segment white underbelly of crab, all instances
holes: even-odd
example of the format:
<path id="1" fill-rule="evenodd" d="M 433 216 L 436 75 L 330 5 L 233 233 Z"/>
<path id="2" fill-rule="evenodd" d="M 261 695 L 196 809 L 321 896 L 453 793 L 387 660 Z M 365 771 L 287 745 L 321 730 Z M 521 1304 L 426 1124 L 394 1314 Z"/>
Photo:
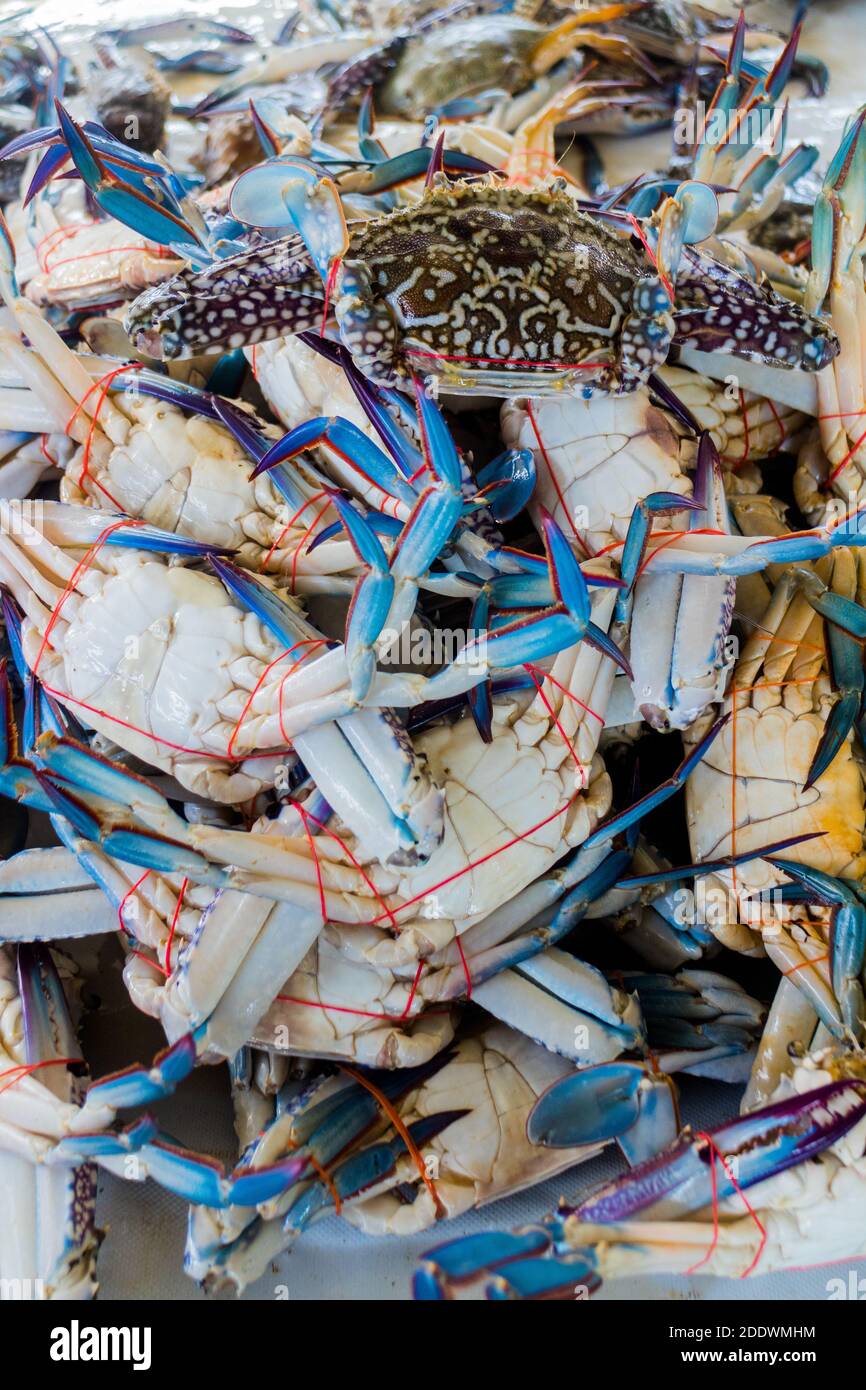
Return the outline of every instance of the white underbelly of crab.
<path id="1" fill-rule="evenodd" d="M 568 537 L 584 542 L 594 551 L 625 537 L 635 502 L 655 492 L 674 492 L 690 498 L 693 485 L 681 466 L 681 440 L 663 412 L 650 404 L 648 391 L 642 389 L 623 396 L 595 397 L 588 401 L 566 397 L 533 401 L 505 401 L 501 415 L 503 439 L 509 447 L 530 449 L 535 459 L 538 480 L 532 504 L 537 515 L 540 506 L 551 514 Z M 657 526 L 679 528 L 682 516 L 658 518 Z"/>
<path id="2" fill-rule="evenodd" d="M 131 423 L 127 440 L 113 448 L 103 439 L 101 450 L 94 441 L 86 469 L 81 450 L 69 464 L 61 489 L 62 501 L 79 502 L 91 499 L 102 508 L 112 499 L 129 515 L 164 529 L 222 548 L 240 550 L 249 540 L 268 547 L 274 540 L 276 518 L 287 511 L 267 477 L 250 482 L 251 460 L 225 429 L 200 416 L 190 415 L 153 398 L 139 397 L 133 405 L 128 394 L 118 404 Z"/>
<path id="3" fill-rule="evenodd" d="M 80 720 L 113 740 L 121 736 L 125 747 L 148 762 L 171 770 L 192 791 L 206 784 L 215 795 L 217 778 L 225 800 L 244 800 L 272 775 L 281 758 L 257 759 L 248 779 L 241 768 L 237 774 L 218 773 L 218 761 L 209 769 L 208 758 L 225 759 L 232 734 L 265 665 L 279 655 L 279 649 L 254 616 L 238 609 L 215 579 L 188 569 L 150 561 L 140 556 L 123 557 L 87 598 L 70 597 L 61 612 L 67 622 L 60 653 L 41 652 L 43 633 L 28 622 L 24 639 L 27 660 L 49 687 L 59 690 Z"/>

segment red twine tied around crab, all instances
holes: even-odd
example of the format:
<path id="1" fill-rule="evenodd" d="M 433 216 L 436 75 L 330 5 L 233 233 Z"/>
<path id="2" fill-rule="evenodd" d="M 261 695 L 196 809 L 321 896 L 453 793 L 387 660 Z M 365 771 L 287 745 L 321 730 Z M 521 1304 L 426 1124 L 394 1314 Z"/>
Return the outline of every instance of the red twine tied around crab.
<path id="1" fill-rule="evenodd" d="M 532 663 L 525 663 L 525 668 L 531 675 L 535 674 L 548 681 L 562 693 L 595 719 L 596 719 L 603 728 L 604 718 L 581 700 L 570 690 L 548 672 Z"/>
<path id="2" fill-rule="evenodd" d="M 544 692 L 542 681 L 538 679 L 533 668 L 528 665 L 523 666 L 527 671 L 539 697 L 547 710 L 552 722 L 565 743 L 582 779 L 582 790 L 585 790 L 588 785 L 587 773 L 572 743 L 559 720 L 551 703 Z"/>
<path id="3" fill-rule="evenodd" d="M 299 1006 L 317 1008 L 329 1012 L 390 1022 L 400 1023 L 406 1021 L 410 1014 L 425 965 L 423 958 L 418 964 L 404 1008 L 400 1014 L 392 1014 L 384 1012 L 358 1009 L 347 1006 L 337 1005 L 317 1000 L 309 1000 L 281 994 L 276 996 L 277 1000 Z"/>
<path id="4" fill-rule="evenodd" d="M 130 371 L 140 371 L 143 366 L 139 363 L 128 363 L 113 369 L 94 382 L 78 403 L 67 421 L 64 431 L 68 436 L 74 421 L 86 402 L 96 389 L 100 392 L 94 413 L 91 419 L 83 450 L 81 471 L 77 485 L 84 491 L 85 481 L 89 480 L 95 487 L 99 489 L 117 510 L 121 512 L 125 510 L 101 482 L 90 474 L 90 460 L 93 439 L 100 412 L 112 384 L 116 377 Z"/>
<path id="5" fill-rule="evenodd" d="M 672 307 L 675 301 L 675 294 L 673 285 L 669 279 L 660 269 L 656 255 L 653 251 L 643 230 L 633 213 L 626 213 L 626 219 L 642 244 L 651 263 L 669 296 Z"/>
<path id="6" fill-rule="evenodd" d="M 395 912 L 389 907 L 371 879 L 343 839 L 325 822 L 300 803 L 292 802 L 304 822 L 315 860 L 321 898 L 323 921 L 328 921 L 320 866 L 313 837 L 309 833 L 306 824 L 308 820 L 337 844 L 340 849 L 345 853 L 383 909 L 381 916 L 389 918 L 394 931 L 399 930 Z M 373 920 L 380 921 L 380 917 Z"/>
<path id="7" fill-rule="evenodd" d="M 152 741 L 156 744 L 173 751 L 221 761 L 237 761 L 232 752 L 232 745 L 254 696 L 270 669 L 288 653 L 281 653 L 266 669 L 248 700 L 233 731 L 226 754 L 215 753 L 199 748 L 185 746 L 141 728 L 122 718 L 42 682 L 45 691 L 62 702 L 84 710 Z M 123 527 L 138 527 L 145 524 L 140 520 L 121 517 L 104 528 L 79 561 L 51 613 L 32 670 L 36 677 L 46 648 L 50 646 L 50 636 L 66 602 L 81 577 L 92 566 L 100 549 L 114 532 Z M 244 760 L 271 758 L 290 748 L 258 751 L 244 755 Z M 308 645 L 314 639 L 304 639 L 288 650 L 293 651 L 299 646 Z"/>
<path id="8" fill-rule="evenodd" d="M 342 256 L 335 256 L 331 262 L 324 290 L 324 300 L 322 318 L 319 332 L 320 336 L 324 336 L 330 313 L 330 305 L 337 277 L 342 261 Z"/>
<path id="9" fill-rule="evenodd" d="M 90 219 L 77 223 L 63 225 L 55 228 L 44 236 L 37 244 L 34 252 L 41 274 L 52 275 L 60 266 L 95 259 L 105 260 L 115 255 L 142 252 L 159 259 L 177 260 L 176 255 L 168 248 L 143 239 L 140 243 L 110 247 L 51 260 L 53 253 L 60 250 L 64 243 L 81 233 L 101 224 Z"/>
<path id="10" fill-rule="evenodd" d="M 44 433 L 40 435 L 40 451 L 42 455 L 51 466 L 55 467 L 59 467 L 59 461 L 49 453 L 47 446 L 47 435 Z"/>
<path id="11" fill-rule="evenodd" d="M 567 505 L 561 489 L 560 483 L 544 443 L 538 424 L 531 400 L 526 403 L 527 414 L 543 461 L 545 465 L 552 484 L 556 492 L 562 514 L 567 518 L 575 539 L 584 552 L 587 558 L 593 558 L 593 552 L 588 543 L 579 533 Z"/>
<path id="12" fill-rule="evenodd" d="M 32 1063 L 19 1064 L 0 1072 L 0 1079 L 9 1078 L 0 1088 L 0 1094 L 18 1084 L 27 1076 L 41 1069 L 53 1066 L 81 1066 L 81 1058 L 55 1058 Z"/>
<path id="13" fill-rule="evenodd" d="M 439 361 L 464 362 L 485 365 L 505 365 L 516 369 L 529 368 L 540 372 L 556 370 L 565 370 L 572 371 L 601 369 L 609 364 L 605 362 L 574 363 L 533 359 L 520 359 L 505 357 L 481 356 L 465 354 L 450 354 L 419 350 L 413 347 L 411 353 L 412 358 L 430 359 Z"/>
<path id="14" fill-rule="evenodd" d="M 434 1182 L 427 1170 L 427 1166 L 404 1121 L 389 1100 L 370 1079 L 351 1066 L 341 1065 L 340 1070 L 366 1089 L 375 1099 L 402 1139 L 419 1172 L 420 1176 L 432 1198 L 437 1217 L 441 1220 L 446 1214 L 446 1210 L 440 1198 Z"/>
<path id="15" fill-rule="evenodd" d="M 123 919 L 123 914 L 127 903 L 149 876 L 152 870 L 148 869 L 141 876 L 128 890 L 121 901 L 118 907 L 118 912 L 119 930 L 125 932 L 129 937 L 133 935 L 127 927 Z"/>
<path id="16" fill-rule="evenodd" d="M 123 517 L 107 525 L 93 542 L 75 568 L 49 618 L 33 668 L 34 677 L 38 674 L 38 669 L 46 647 L 50 645 L 50 636 L 66 602 L 74 590 L 76 584 L 82 575 L 86 573 L 95 560 L 96 556 L 101 548 L 115 531 L 127 526 L 141 526 L 143 522 Z"/>
<path id="17" fill-rule="evenodd" d="M 178 921 L 184 898 L 189 882 L 188 878 L 184 877 L 180 889 L 171 922 L 165 953 L 165 967 L 167 975 L 171 970 L 171 951 Z"/>
<path id="18" fill-rule="evenodd" d="M 838 476 L 851 460 L 865 441 L 866 443 L 866 431 L 864 431 L 851 447 L 847 453 L 829 476 L 824 486 L 825 490 L 831 486 Z M 865 412 L 851 412 L 851 414 L 861 415 Z M 823 416 L 818 419 L 836 418 Z"/>
<path id="19" fill-rule="evenodd" d="M 760 1233 L 760 1239 L 757 1252 L 747 1268 L 741 1273 L 740 1278 L 747 1278 L 757 1266 L 768 1239 L 766 1230 L 738 1182 L 725 1156 L 718 1148 L 710 1134 L 705 1132 L 698 1132 L 695 1136 L 695 1140 L 703 1140 L 709 1148 L 712 1191 L 713 1233 L 710 1245 L 702 1259 L 687 1269 L 685 1273 L 690 1275 L 702 1267 L 711 1257 L 717 1247 L 720 1233 L 718 1183 L 716 1161 L 720 1162 L 728 1178 Z"/>

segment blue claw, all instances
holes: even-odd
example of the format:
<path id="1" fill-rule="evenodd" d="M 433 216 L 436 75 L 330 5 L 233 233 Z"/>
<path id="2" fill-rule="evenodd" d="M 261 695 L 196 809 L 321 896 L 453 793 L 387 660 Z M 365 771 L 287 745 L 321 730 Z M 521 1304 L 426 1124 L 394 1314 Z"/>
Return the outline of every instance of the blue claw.
<path id="1" fill-rule="evenodd" d="M 591 605 L 586 581 L 569 543 L 561 530 L 548 513 L 542 509 L 541 517 L 543 538 L 549 561 L 550 576 L 556 601 L 564 606 L 578 624 L 588 627 L 591 617 Z"/>
<path id="2" fill-rule="evenodd" d="M 305 1159 L 287 1158 L 260 1168 L 238 1168 L 228 1174 L 218 1162 L 191 1152 L 165 1138 L 156 1138 L 138 1151 L 147 1175 L 151 1177 L 161 1186 L 196 1205 L 204 1205 L 222 1209 L 231 1206 L 253 1207 L 279 1196 L 296 1183 L 306 1167 Z"/>
<path id="3" fill-rule="evenodd" d="M 600 824 L 584 843 L 584 849 L 609 839 L 625 830 L 637 820 L 666 801 L 683 787 L 689 775 L 702 759 L 713 742 L 730 718 L 729 714 L 717 720 L 704 737 L 684 759 L 672 775 L 651 792 L 641 798 L 625 811 L 616 814 Z"/>
<path id="4" fill-rule="evenodd" d="M 685 1216 L 814 1157 L 841 1138 L 866 1115 L 866 1081 L 843 1079 L 745 1115 L 709 1133 L 692 1137 L 688 1134 L 671 1150 L 644 1163 L 580 1203 L 572 1212 L 580 1221 L 605 1224 L 636 1218 L 666 1220 Z"/>
<path id="5" fill-rule="evenodd" d="M 492 1301 L 545 1300 L 573 1301 L 577 1297 L 586 1298 L 602 1285 L 593 1265 L 591 1252 L 578 1250 L 567 1255 L 517 1262 L 504 1273 L 497 1271 L 485 1290 L 487 1299 Z"/>
<path id="6" fill-rule="evenodd" d="M 631 861 L 634 851 L 634 844 L 612 852 L 564 894 L 552 919 L 547 924 L 522 933 L 499 945 L 477 953 L 473 958 L 472 973 L 473 985 L 479 985 L 503 970 L 519 966 L 539 955 L 565 938 L 584 918 L 591 905 L 600 898 L 619 881 L 622 871 Z M 619 1017 L 611 1013 L 606 1021 L 617 1027 L 622 1026 Z M 570 1001 L 578 1008 L 585 1006 L 580 996 Z"/>
<path id="7" fill-rule="evenodd" d="M 680 1126 L 676 1091 L 669 1077 L 652 1072 L 639 1062 L 615 1061 L 585 1068 L 554 1083 L 537 1100 L 527 1121 L 527 1135 L 531 1143 L 557 1148 L 594 1144 L 617 1140 L 629 1162 L 635 1163 L 657 1154 L 676 1140 Z"/>
<path id="8" fill-rule="evenodd" d="M 480 491 L 495 521 L 501 524 L 513 519 L 522 511 L 532 497 L 536 483 L 536 471 L 533 453 L 527 449 L 511 449 L 501 454 L 480 470 L 476 476 Z"/>
<path id="9" fill-rule="evenodd" d="M 264 585 L 250 572 L 241 569 L 229 561 L 210 555 L 209 562 L 214 571 L 231 594 L 250 611 L 254 613 L 271 633 L 290 648 L 310 635 L 310 629 L 297 613 L 275 593 Z"/>
<path id="10" fill-rule="evenodd" d="M 699 863 L 661 870 L 649 874 L 629 876 L 619 880 L 615 886 L 619 888 L 633 889 L 659 883 L 669 884 L 683 879 L 717 873 L 760 858 L 769 858 L 794 845 L 822 837 L 825 832 L 811 832 L 769 844 L 758 849 Z"/>
<path id="11" fill-rule="evenodd" d="M 22 1027 L 26 1062 L 30 1064 L 62 1059 L 74 1065 L 78 1058 L 83 1066 L 83 1059 L 68 1009 L 62 985 L 52 955 L 46 946 L 35 942 L 17 946 L 16 959 L 17 978 L 22 1009 Z"/>
<path id="12" fill-rule="evenodd" d="M 544 1225 L 513 1233 L 494 1231 L 458 1238 L 425 1252 L 413 1280 L 413 1298 L 417 1301 L 439 1301 L 452 1298 L 452 1291 L 486 1274 L 493 1275 L 485 1290 L 486 1298 L 491 1301 L 520 1300 L 573 1300 L 577 1297 L 587 1297 L 602 1285 L 593 1265 L 591 1252 L 582 1250 L 554 1253 L 561 1222 L 554 1218 Z"/>
<path id="13" fill-rule="evenodd" d="M 231 212 L 241 223 L 262 228 L 285 228 L 294 226 L 300 234 L 323 280 L 327 283 L 333 267 L 349 250 L 349 237 L 338 189 L 330 178 L 323 177 L 318 169 L 308 161 L 293 156 L 281 156 L 246 171 L 236 181 L 230 199 Z"/>
<path id="14" fill-rule="evenodd" d="M 771 861 L 813 897 L 831 908 L 830 960 L 833 991 L 839 1003 L 845 1025 L 858 1037 L 862 1036 L 866 1011 L 861 980 L 866 959 L 866 900 L 856 881 L 834 878 L 816 869 L 791 861 L 774 857 Z"/>
<path id="15" fill-rule="evenodd" d="M 337 186 L 361 195 L 374 195 L 389 191 L 427 175 L 434 157 L 434 150 L 429 147 L 421 146 L 390 158 L 378 158 L 371 169 L 360 171 L 353 171 L 337 178 Z M 475 157 L 456 150 L 443 150 L 442 163 L 446 172 L 462 177 L 492 173 L 493 166 Z M 361 151 L 365 158 L 371 158 L 369 141 L 365 141 Z"/>
<path id="16" fill-rule="evenodd" d="M 52 1155 L 57 1159 L 74 1163 L 139 1154 L 156 1139 L 159 1133 L 158 1126 L 151 1116 L 145 1114 L 121 1131 L 103 1131 L 65 1136 L 56 1142 Z"/>
<path id="17" fill-rule="evenodd" d="M 347 616 L 345 642 L 347 663 L 353 695 L 360 701 L 368 691 L 376 668 L 375 644 L 387 621 L 395 591 L 395 581 L 388 567 L 388 558 L 375 532 L 359 510 L 334 491 L 330 495 L 358 557 L 368 569 L 357 582 Z"/>
<path id="18" fill-rule="evenodd" d="M 854 601 L 829 590 L 813 571 L 797 570 L 796 577 L 798 584 L 804 591 L 812 607 L 823 617 L 859 641 L 866 641 L 866 609 Z"/>
<path id="19" fill-rule="evenodd" d="M 204 250 L 204 243 L 181 211 L 166 182 L 152 185 L 162 201 L 136 187 L 134 174 L 125 180 L 114 172 L 83 130 L 57 101 L 57 110 L 62 135 L 75 165 L 98 204 L 107 214 L 158 243 L 167 245 L 188 244 Z M 166 178 L 165 171 L 161 169 L 162 177 Z"/>
<path id="20" fill-rule="evenodd" d="M 651 530 L 653 516 L 670 514 L 685 510 L 698 511 L 702 505 L 699 500 L 670 493 L 655 493 L 638 502 L 632 512 L 621 555 L 620 572 L 625 587 L 617 602 L 617 621 L 625 621 L 629 610 L 630 596 L 642 564 Z M 701 440 L 708 439 L 709 435 L 703 435 Z"/>
<path id="21" fill-rule="evenodd" d="M 424 1253 L 421 1268 L 413 1278 L 413 1295 L 415 1299 L 438 1300 L 446 1297 L 445 1286 L 456 1286 L 473 1280 L 486 1271 L 545 1252 L 550 1247 L 551 1237 L 541 1228 L 519 1233 L 490 1231 L 450 1240 Z"/>
<path id="22" fill-rule="evenodd" d="M 860 649 L 854 644 L 848 669 L 854 683 L 841 688 L 839 699 L 832 708 L 827 718 L 822 736 L 815 753 L 804 786 L 804 791 L 808 791 L 829 768 L 847 739 L 860 711 L 864 692 L 864 673 Z M 833 636 L 842 637 L 840 633 L 833 634 L 832 629 L 829 635 L 831 652 L 834 646 Z M 840 671 L 840 663 L 833 659 L 834 675 Z"/>
<path id="23" fill-rule="evenodd" d="M 359 475 L 390 495 L 413 507 L 417 499 L 415 492 L 396 469 L 392 460 L 353 423 L 340 417 L 316 417 L 297 426 L 269 448 L 261 458 L 252 473 L 253 478 L 298 455 L 321 444 L 326 445 L 353 467 Z"/>
<path id="24" fill-rule="evenodd" d="M 407 1150 L 406 1142 L 400 1134 L 365 1147 L 342 1162 L 329 1173 L 329 1182 L 319 1181 L 310 1184 L 294 1202 L 284 1220 L 284 1230 L 297 1234 L 307 1227 L 314 1217 L 334 1206 L 335 1192 L 341 1201 L 348 1201 L 361 1195 L 395 1173 L 398 1161 Z M 466 1109 L 439 1112 L 416 1121 L 407 1127 L 410 1138 L 417 1148 L 429 1142 L 451 1124 L 471 1113 Z"/>

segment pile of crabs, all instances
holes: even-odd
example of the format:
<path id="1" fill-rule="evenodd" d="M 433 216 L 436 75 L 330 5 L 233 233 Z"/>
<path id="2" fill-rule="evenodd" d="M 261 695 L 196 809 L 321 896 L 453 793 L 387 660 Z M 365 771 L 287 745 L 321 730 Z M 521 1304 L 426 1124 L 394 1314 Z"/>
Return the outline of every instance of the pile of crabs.
<path id="1" fill-rule="evenodd" d="M 852 114 L 825 169 L 812 146 L 786 144 L 788 83 L 821 91 L 827 76 L 797 43 L 675 3 L 468 0 L 445 10 L 406 0 L 393 6 L 306 6 L 264 45 L 222 22 L 182 20 L 105 35 L 74 59 L 17 15 L 0 30 L 5 218 L 0 259 L 0 585 L 3 607 L 0 917 L 0 1277 L 51 1298 L 90 1297 L 97 1289 L 96 1170 L 158 1182 L 190 1203 L 185 1268 L 208 1289 L 245 1289 L 318 1218 L 336 1215 L 373 1236 L 438 1231 L 414 1281 L 418 1298 L 445 1298 L 481 1278 L 491 1298 L 560 1297 L 630 1273 L 751 1275 L 866 1253 L 866 771 L 861 740 L 866 628 L 866 138 L 863 110 Z M 131 1004 L 160 1023 L 168 1046 L 151 1062 L 91 1081 L 80 1041 L 94 944 L 120 958 Z M 447 1240 L 446 1219 L 569 1170 L 617 1142 L 622 1175 L 531 1228 Z M 202 1065 L 227 1066 L 240 1154 L 231 1170 L 176 1143 L 147 1110 Z M 611 188 L 592 136 L 674 126 L 670 164 Z M 715 1082 L 731 1119 L 707 1134 L 681 1127 L 676 1076 Z"/>

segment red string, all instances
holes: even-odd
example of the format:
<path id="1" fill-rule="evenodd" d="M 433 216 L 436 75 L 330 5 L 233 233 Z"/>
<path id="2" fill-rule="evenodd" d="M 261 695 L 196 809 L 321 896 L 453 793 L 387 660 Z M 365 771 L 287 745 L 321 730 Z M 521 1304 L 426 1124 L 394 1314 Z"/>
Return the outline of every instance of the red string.
<path id="1" fill-rule="evenodd" d="M 403 1120 L 388 1098 L 380 1091 L 368 1077 L 348 1065 L 341 1065 L 340 1069 L 368 1091 L 376 1100 L 402 1139 L 419 1172 L 420 1176 L 432 1198 L 438 1218 L 445 1217 L 446 1211 L 420 1152 Z"/>
<path id="2" fill-rule="evenodd" d="M 556 361 L 540 361 L 536 359 L 521 359 L 502 357 L 488 357 L 465 354 L 450 354 L 422 351 L 412 346 L 410 357 L 436 360 L 485 364 L 504 364 L 517 369 L 526 367 L 540 372 L 558 370 L 593 370 L 603 368 L 610 364 L 604 362 L 573 363 Z"/>
<path id="3" fill-rule="evenodd" d="M 382 915 L 390 918 L 393 929 L 398 932 L 399 926 L 394 911 L 390 909 L 373 882 L 348 846 L 327 823 L 323 821 L 306 808 L 297 803 L 293 803 L 298 811 L 302 813 L 302 818 L 307 818 L 337 844 L 348 857 L 353 865 L 362 877 L 373 895 L 384 910 Z M 376 917 L 375 922 L 382 920 Z"/>
<path id="4" fill-rule="evenodd" d="M 47 436 L 44 432 L 40 437 L 40 451 L 48 463 L 55 467 L 59 467 L 59 461 L 50 455 L 47 448 Z"/>
<path id="5" fill-rule="evenodd" d="M 130 952 L 130 955 L 144 960 L 147 964 L 155 969 L 167 979 L 170 972 L 155 959 L 144 952 L 136 949 Z"/>
<path id="6" fill-rule="evenodd" d="M 306 500 L 296 511 L 283 528 L 262 561 L 261 568 L 265 569 L 273 554 L 279 547 L 284 537 L 292 528 L 306 509 L 315 502 L 327 494 L 320 491 Z"/>
<path id="7" fill-rule="evenodd" d="M 42 274 L 50 273 L 47 259 L 51 250 L 58 248 L 63 242 L 77 233 L 81 228 L 96 225 L 91 220 L 77 225 L 72 224 L 55 228 L 52 232 L 48 233 L 37 243 L 34 254 Z M 43 249 L 49 241 L 54 243 L 43 253 Z"/>
<path id="8" fill-rule="evenodd" d="M 100 548 L 115 531 L 126 526 L 139 526 L 144 523 L 128 518 L 121 518 L 106 526 L 89 548 L 76 566 L 54 609 L 51 614 L 33 668 L 34 676 L 38 674 L 38 669 L 46 647 L 49 643 L 50 635 L 66 601 L 73 591 L 78 580 L 94 561 Z"/>
<path id="9" fill-rule="evenodd" d="M 303 533 L 295 548 L 292 556 L 291 575 L 291 592 L 295 593 L 297 576 L 297 566 L 300 554 L 310 538 L 319 522 L 332 505 L 330 498 L 327 498 L 313 519 Z M 322 496 L 322 493 L 316 495 L 315 501 Z"/>
<path id="10" fill-rule="evenodd" d="M 300 646 L 312 643 L 318 639 L 303 639 L 274 659 L 265 670 L 247 701 L 229 740 L 226 754 L 214 753 L 203 749 L 184 746 L 136 726 L 130 722 L 75 697 L 66 692 L 42 683 L 46 692 L 66 703 L 78 707 L 149 739 L 161 746 L 178 752 L 221 761 L 238 761 L 233 757 L 232 745 L 254 697 L 273 665 Z M 116 530 L 126 526 L 136 527 L 143 525 L 142 521 L 122 517 L 105 527 L 76 566 L 49 618 L 33 668 L 33 675 L 37 674 L 46 647 L 50 645 L 50 636 L 66 601 L 75 588 L 76 583 L 93 563 L 99 550 Z M 255 758 L 270 758 L 281 752 L 292 751 L 288 748 L 281 750 L 260 750 L 247 756 L 251 761 Z"/>
<path id="11" fill-rule="evenodd" d="M 116 246 L 66 257 L 53 261 L 49 268 L 47 261 L 43 267 L 45 273 L 52 274 L 61 266 L 72 263 L 76 263 L 92 259 L 104 259 L 112 255 L 139 252 L 144 252 L 156 258 L 177 260 L 169 250 L 147 242 L 143 242 L 139 244 Z M 58 247 L 50 249 L 59 249 L 59 243 Z"/>
<path id="12" fill-rule="evenodd" d="M 656 256 L 652 249 L 644 232 L 633 214 L 627 212 L 626 217 L 636 235 L 642 244 L 650 261 L 666 290 L 673 306 L 675 299 L 674 288 L 667 276 L 660 270 Z"/>
<path id="13" fill-rule="evenodd" d="M 702 1259 L 685 1271 L 688 1276 L 704 1265 L 710 1258 L 717 1246 L 719 1235 L 719 1215 L 718 1184 L 716 1166 L 717 1150 L 709 1135 L 703 1132 L 698 1132 L 695 1137 L 706 1141 L 710 1150 L 710 1167 L 712 1194 L 713 1232 L 711 1243 Z"/>
<path id="14" fill-rule="evenodd" d="M 409 1016 L 423 970 L 426 961 L 419 960 L 406 1005 L 400 1014 L 390 1014 L 382 1012 L 369 1011 L 313 1000 L 307 1000 L 291 996 L 277 995 L 279 1001 L 301 1006 L 318 1008 L 330 1012 L 399 1023 L 405 1021 Z M 440 1012 L 432 1009 L 431 1013 Z"/>
<path id="15" fill-rule="evenodd" d="M 561 489 L 559 482 L 543 441 L 532 406 L 532 402 L 527 400 L 527 414 L 537 442 L 538 447 L 557 495 L 561 511 L 567 518 L 575 538 L 588 558 L 593 558 L 593 553 L 588 544 L 580 535 L 577 530 Z"/>
<path id="16" fill-rule="evenodd" d="M 401 912 L 426 898 L 431 894 L 449 885 L 474 869 L 482 866 L 490 860 L 518 844 L 566 813 L 580 794 L 582 788 L 578 788 L 564 805 L 525 831 L 480 858 L 469 863 L 444 879 L 401 903 L 396 911 Z M 394 916 L 391 910 L 358 925 L 377 925 L 385 915 Z"/>
<path id="17" fill-rule="evenodd" d="M 81 1065 L 81 1058 L 55 1058 L 32 1063 L 19 1064 L 0 1073 L 0 1079 L 11 1077 L 0 1089 L 0 1094 L 16 1085 L 28 1075 L 43 1068 L 60 1065 L 69 1066 Z"/>
<path id="18" fill-rule="evenodd" d="M 526 667 L 540 698 L 547 709 L 553 723 L 566 745 L 581 775 L 584 790 L 588 784 L 587 775 L 582 763 L 574 747 L 557 717 L 552 705 L 545 694 L 543 688 L 542 683 L 538 680 L 533 671 Z"/>
<path id="19" fill-rule="evenodd" d="M 779 440 L 776 449 L 777 452 L 781 448 L 785 441 L 786 433 L 785 427 L 777 410 L 772 400 L 768 398 L 766 398 L 772 414 L 779 430 Z"/>
<path id="20" fill-rule="evenodd" d="M 233 746 L 245 718 L 260 688 L 274 666 L 301 647 L 312 645 L 320 646 L 325 639 L 309 639 L 300 639 L 289 648 L 279 653 L 264 669 L 247 699 L 229 738 L 225 757 L 234 761 Z M 280 727 L 281 735 L 285 738 L 282 722 L 282 683 L 280 689 Z M 283 682 L 293 672 L 304 658 L 302 657 L 283 678 Z M 288 747 L 285 751 L 291 751 Z"/>
<path id="21" fill-rule="evenodd" d="M 531 663 L 525 663 L 525 669 L 531 673 L 535 673 L 548 681 L 586 712 L 596 719 L 603 727 L 604 718 L 583 702 L 571 691 L 549 673 Z"/>
<path id="22" fill-rule="evenodd" d="M 301 804 L 297 803 L 296 808 L 301 818 L 305 834 L 309 844 L 313 859 L 317 879 L 320 902 L 320 908 L 323 926 L 327 921 L 328 915 L 325 891 L 320 863 L 313 837 L 307 822 L 307 813 Z"/>
<path id="23" fill-rule="evenodd" d="M 123 913 L 127 902 L 143 883 L 152 871 L 149 868 L 129 889 L 119 904 L 118 910 L 119 930 L 126 932 L 129 937 L 133 935 L 126 926 L 123 920 Z"/>
<path id="24" fill-rule="evenodd" d="M 459 934 L 455 937 L 455 941 L 462 965 L 466 981 L 466 998 L 467 1002 L 471 999 L 472 993 L 472 982 L 462 942 Z"/>
<path id="25" fill-rule="evenodd" d="M 827 962 L 830 958 L 829 953 L 823 955 L 805 960 L 781 972 L 784 977 L 789 977 L 802 969 L 806 969 L 814 965 Z"/>
<path id="26" fill-rule="evenodd" d="M 331 262 L 325 286 L 322 318 L 320 328 L 320 336 L 324 336 L 330 312 L 330 304 L 336 280 L 343 257 L 337 256 Z"/>
<path id="27" fill-rule="evenodd" d="M 165 961 L 165 966 L 167 974 L 171 972 L 171 950 L 175 934 L 177 924 L 183 901 L 189 880 L 185 877 L 182 882 L 180 890 L 170 926 L 169 934 L 166 946 Z"/>
<path id="28" fill-rule="evenodd" d="M 833 483 L 839 474 L 846 466 L 860 447 L 866 440 L 866 430 L 860 437 L 859 437 L 827 479 L 825 486 L 828 487 Z"/>

